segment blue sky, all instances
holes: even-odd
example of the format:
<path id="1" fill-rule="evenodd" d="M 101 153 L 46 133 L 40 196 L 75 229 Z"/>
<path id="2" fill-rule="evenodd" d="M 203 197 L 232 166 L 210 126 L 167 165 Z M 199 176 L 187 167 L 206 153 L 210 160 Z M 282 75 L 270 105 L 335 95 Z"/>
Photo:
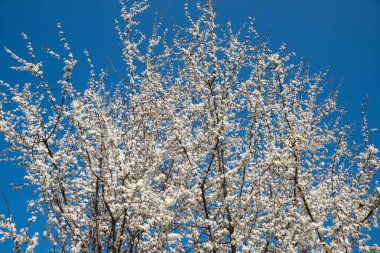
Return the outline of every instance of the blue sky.
<path id="1" fill-rule="evenodd" d="M 289 49 L 297 53 L 297 59 L 305 58 L 315 72 L 330 67 L 329 77 L 334 81 L 326 88 L 333 90 L 342 82 L 338 104 L 346 107 L 348 112 L 343 121 L 360 123 L 360 106 L 366 95 L 370 97 L 369 105 L 367 110 L 369 127 L 380 128 L 380 118 L 378 114 L 380 104 L 380 0 L 323 0 L 315 1 L 293 0 L 217 0 L 218 19 L 222 22 L 230 19 L 237 29 L 251 15 L 255 16 L 256 29 L 263 36 L 270 32 L 272 49 L 278 48 L 282 43 L 286 43 Z M 118 43 L 114 29 L 114 19 L 119 17 L 119 5 L 117 0 L 0 0 L 0 48 L 5 46 L 22 55 L 27 54 L 20 32 L 27 33 L 36 50 L 42 47 L 61 50 L 57 34 L 56 23 L 60 22 L 75 54 L 80 61 L 76 76 L 78 83 L 86 81 L 87 73 L 81 76 L 80 71 L 87 71 L 82 52 L 84 48 L 89 51 L 95 64 L 99 68 L 107 64 L 107 58 L 119 62 Z M 10 202 L 21 215 L 24 201 L 22 193 L 13 194 L 7 190 L 10 182 L 22 176 L 21 170 L 8 165 L 0 167 L 0 185 L 5 189 Z M 160 9 L 166 9 L 164 18 L 168 25 L 172 22 L 179 24 L 184 23 L 183 0 L 159 0 Z M 2 49 L 0 55 L 0 79 L 9 82 L 23 82 L 19 75 L 15 75 L 7 69 L 12 63 Z M 373 133 L 371 141 L 380 146 L 380 133 Z M 150 15 L 145 15 L 143 24 L 148 30 L 151 26 Z M 374 240 L 380 243 L 380 235 L 374 235 Z M 56 68 L 49 68 L 53 73 Z M 36 55 L 44 55 L 40 52 Z"/>

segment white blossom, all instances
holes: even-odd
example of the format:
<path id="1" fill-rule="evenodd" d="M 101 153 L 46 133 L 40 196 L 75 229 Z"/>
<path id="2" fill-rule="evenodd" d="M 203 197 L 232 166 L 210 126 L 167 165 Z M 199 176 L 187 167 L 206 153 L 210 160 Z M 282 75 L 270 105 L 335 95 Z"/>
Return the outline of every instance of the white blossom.
<path id="1" fill-rule="evenodd" d="M 116 22 L 116 30 L 120 39 L 125 70 L 119 84 L 110 85 L 105 69 L 96 73 L 87 50 L 85 55 L 90 68 L 86 87 L 80 92 L 72 79 L 77 62 L 59 24 L 59 36 L 65 53 L 58 54 L 48 48 L 47 53 L 60 61 L 61 79 L 53 81 L 45 77 L 43 62 L 27 61 L 6 49 L 18 65 L 13 70 L 31 72 L 32 81 L 19 86 L 0 82 L 0 131 L 25 172 L 26 185 L 33 185 L 34 197 L 26 204 L 30 214 L 26 227 L 19 227 L 23 222 L 15 222 L 11 214 L 0 215 L 0 242 L 12 240 L 16 252 L 37 252 L 39 240 L 48 240 L 55 252 L 350 252 L 358 248 L 364 252 L 378 252 L 380 247 L 371 244 L 368 230 L 376 229 L 380 203 L 380 189 L 373 179 L 380 166 L 377 146 L 369 142 L 367 124 L 363 117 L 363 144 L 352 143 L 349 134 L 351 129 L 340 122 L 342 112 L 335 103 L 336 95 L 326 97 L 322 87 L 326 74 L 310 74 L 305 64 L 294 64 L 293 53 L 285 54 L 285 45 L 274 52 L 259 38 L 251 20 L 238 33 L 234 33 L 230 23 L 225 26 L 217 23 L 212 1 L 198 2 L 197 13 L 191 13 L 189 3 L 184 4 L 189 27 L 175 28 L 170 47 L 160 22 L 156 21 L 152 37 L 146 36 L 139 28 L 139 15 L 148 9 L 148 0 L 122 2 L 121 21 Z M 36 222 L 45 222 L 44 230 L 35 232 L 32 225 Z M 34 59 L 33 47 L 24 34 L 29 55 Z"/>

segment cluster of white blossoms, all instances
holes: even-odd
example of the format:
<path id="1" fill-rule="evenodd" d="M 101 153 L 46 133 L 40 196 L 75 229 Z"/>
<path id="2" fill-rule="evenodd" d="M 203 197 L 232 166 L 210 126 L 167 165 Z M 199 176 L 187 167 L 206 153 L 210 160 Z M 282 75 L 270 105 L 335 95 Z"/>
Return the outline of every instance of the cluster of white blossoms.
<path id="1" fill-rule="evenodd" d="M 369 243 L 369 230 L 376 228 L 380 204 L 380 188 L 373 184 L 374 175 L 380 166 L 378 151 L 369 141 L 366 121 L 363 115 L 363 145 L 350 145 L 350 126 L 341 124 L 342 111 L 335 103 L 336 94 L 326 95 L 323 88 L 326 73 L 311 74 L 306 64 L 291 64 L 292 54 L 287 53 L 284 46 L 274 52 L 256 35 L 251 18 L 236 34 L 229 23 L 224 27 L 215 22 L 216 15 L 211 2 L 198 3 L 196 13 L 191 14 L 187 2 L 184 7 L 189 26 L 174 28 L 171 36 L 157 17 L 151 37 L 140 32 L 136 16 L 147 9 L 148 0 L 122 3 L 122 21 L 116 23 L 116 29 L 121 42 L 125 70 L 118 85 L 108 85 L 105 70 L 96 75 L 88 53 L 84 52 L 90 67 L 88 83 L 83 92 L 77 92 L 71 79 L 76 62 L 60 27 L 59 35 L 66 51 L 65 57 L 48 49 L 48 53 L 64 65 L 62 79 L 54 83 L 46 78 L 42 63 L 34 63 L 33 47 L 24 35 L 32 61 L 27 61 L 6 49 L 20 65 L 15 70 L 30 71 L 34 79 L 20 87 L 0 82 L 0 131 L 26 173 L 25 179 L 36 191 L 29 203 L 30 224 L 38 218 L 46 222 L 44 230 L 31 236 L 27 228 L 18 229 L 10 213 L 0 217 L 0 241 L 12 240 L 16 252 L 33 252 L 40 239 L 49 241 L 54 252 L 284 252 L 376 252 L 380 252 L 380 248 Z"/>

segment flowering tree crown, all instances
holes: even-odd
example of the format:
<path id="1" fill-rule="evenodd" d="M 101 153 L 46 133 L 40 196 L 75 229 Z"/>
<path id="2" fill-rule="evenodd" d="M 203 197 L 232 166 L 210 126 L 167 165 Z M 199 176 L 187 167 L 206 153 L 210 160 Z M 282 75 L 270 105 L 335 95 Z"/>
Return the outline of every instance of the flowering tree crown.
<path id="1" fill-rule="evenodd" d="M 327 97 L 323 90 L 326 73 L 312 74 L 304 63 L 292 64 L 284 45 L 276 52 L 268 48 L 268 43 L 259 39 L 251 18 L 238 32 L 234 32 L 229 22 L 224 27 L 215 22 L 215 12 L 210 0 L 197 5 L 199 16 L 191 15 L 186 2 L 184 7 L 189 26 L 173 29 L 173 35 L 163 28 L 160 19 L 156 19 L 151 36 L 147 36 L 139 30 L 138 15 L 148 9 L 148 0 L 122 3 L 121 22 L 116 22 L 116 30 L 120 39 L 125 72 L 116 86 L 108 87 L 105 70 L 95 73 L 88 51 L 85 53 L 90 69 L 87 85 L 82 93 L 76 90 L 71 78 L 76 62 L 59 24 L 59 36 L 66 52 L 64 56 L 49 49 L 47 53 L 63 63 L 63 76 L 54 83 L 46 79 L 42 62 L 36 62 L 31 44 L 24 34 L 31 60 L 25 60 L 6 48 L 18 65 L 13 69 L 32 73 L 34 80 L 19 87 L 1 81 L 0 114 L 0 131 L 26 173 L 25 180 L 36 189 L 34 196 L 28 203 L 31 224 L 41 215 L 46 223 L 42 233 L 29 234 L 28 227 L 19 229 L 9 214 L 2 215 L 0 221 L 0 240 L 13 240 L 15 252 L 33 252 L 40 239 L 49 240 L 54 252 L 343 252 L 352 252 L 356 247 L 365 252 L 378 252 L 380 248 L 369 244 L 368 231 L 373 227 L 377 228 L 377 219 L 380 202 L 380 187 L 371 188 L 374 174 L 380 167 L 378 151 L 369 141 L 367 124 L 363 113 L 363 145 L 350 145 L 350 127 L 339 123 L 343 112 L 335 103 L 336 93 Z"/>

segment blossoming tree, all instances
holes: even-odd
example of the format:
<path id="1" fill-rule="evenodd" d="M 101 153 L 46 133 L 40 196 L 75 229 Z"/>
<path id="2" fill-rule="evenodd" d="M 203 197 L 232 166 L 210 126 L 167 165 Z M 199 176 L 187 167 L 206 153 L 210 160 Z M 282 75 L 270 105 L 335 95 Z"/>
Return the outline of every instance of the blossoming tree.
<path id="1" fill-rule="evenodd" d="M 292 64 L 291 55 L 282 47 L 276 51 L 269 50 L 267 41 L 260 40 L 250 19 L 236 34 L 229 23 L 224 26 L 217 24 L 211 1 L 197 4 L 198 12 L 191 15 L 186 2 L 184 7 L 189 26 L 172 29 L 172 35 L 156 20 L 151 37 L 139 31 L 138 15 L 148 8 L 148 0 L 122 4 L 121 16 L 123 20 L 115 25 L 121 42 L 125 73 L 117 85 L 108 86 L 105 72 L 95 73 L 89 54 L 85 52 L 90 69 L 88 83 L 83 92 L 78 92 L 71 80 L 76 61 L 59 25 L 59 34 L 65 50 L 64 56 L 47 49 L 46 52 L 63 63 L 63 77 L 54 83 L 46 78 L 43 64 L 35 59 L 32 46 L 24 34 L 31 60 L 25 60 L 6 48 L 17 64 L 15 71 L 30 71 L 32 80 L 19 87 L 1 81 L 0 110 L 0 130 L 12 153 L 26 172 L 25 180 L 37 190 L 28 203 L 31 223 L 41 216 L 46 224 L 44 230 L 34 234 L 17 226 L 10 213 L 2 215 L 0 221 L 0 241 L 13 240 L 14 252 L 33 252 L 40 239 L 49 241 L 53 252 L 314 252 L 351 252 L 357 249 L 364 252 L 379 252 L 380 247 L 368 244 L 370 228 L 376 228 L 380 204 L 380 188 L 374 185 L 373 178 L 380 165 L 377 149 L 370 143 L 366 120 L 363 113 L 363 144 L 350 144 L 350 126 L 339 123 L 343 112 L 335 104 L 336 94 L 326 95 L 323 89 L 326 73 L 312 74 L 304 63 Z"/>

